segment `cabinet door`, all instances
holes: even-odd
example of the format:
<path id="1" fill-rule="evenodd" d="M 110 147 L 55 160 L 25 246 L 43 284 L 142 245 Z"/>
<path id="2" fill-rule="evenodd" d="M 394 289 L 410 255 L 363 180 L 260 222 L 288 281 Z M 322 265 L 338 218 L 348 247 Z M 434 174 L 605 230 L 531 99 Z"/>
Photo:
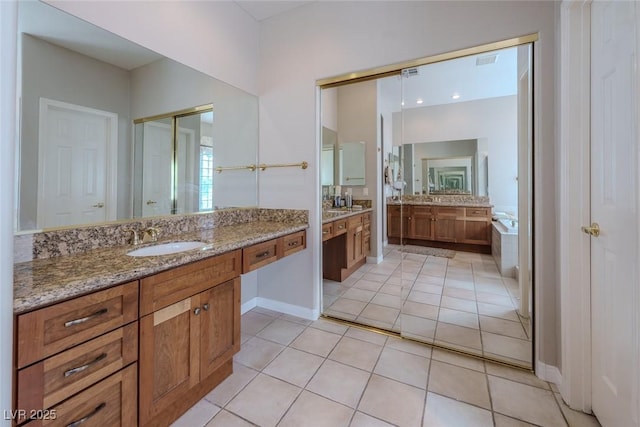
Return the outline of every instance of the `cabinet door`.
<path id="1" fill-rule="evenodd" d="M 173 304 L 146 316 L 140 318 L 139 384 L 140 424 L 145 425 L 148 421 L 183 395 L 199 382 L 199 358 L 200 350 L 199 323 L 202 316 L 196 314 L 195 309 L 199 307 L 200 297 L 196 295 Z"/>
<path id="2" fill-rule="evenodd" d="M 201 345 L 200 350 L 201 357 L 200 368 L 201 381 L 208 376 L 240 350 L 240 279 L 237 278 L 216 286 L 200 295 L 200 305 L 201 309 L 200 330 Z"/>
<path id="3" fill-rule="evenodd" d="M 465 223 L 464 236 L 464 241 L 468 243 L 483 244 L 491 244 L 491 222 L 484 220 L 479 220 L 467 219 Z"/>
<path id="4" fill-rule="evenodd" d="M 440 207 L 434 208 L 435 223 L 434 228 L 434 240 L 449 242 L 456 242 L 460 237 L 462 228 L 461 227 L 464 223 L 464 208 L 448 207 L 438 206 Z"/>
<path id="5" fill-rule="evenodd" d="M 357 226 L 348 230 L 347 237 L 347 269 L 362 259 L 364 253 L 363 250 L 363 226 Z"/>
<path id="6" fill-rule="evenodd" d="M 410 218 L 410 232 L 408 237 L 418 239 L 433 240 L 433 217 L 431 207 L 427 206 L 412 206 L 412 214 Z"/>
<path id="7" fill-rule="evenodd" d="M 399 207 L 401 206 L 388 206 L 387 227 L 387 231 L 388 237 L 404 238 L 408 237 L 409 226 L 410 208 L 409 206 Z"/>

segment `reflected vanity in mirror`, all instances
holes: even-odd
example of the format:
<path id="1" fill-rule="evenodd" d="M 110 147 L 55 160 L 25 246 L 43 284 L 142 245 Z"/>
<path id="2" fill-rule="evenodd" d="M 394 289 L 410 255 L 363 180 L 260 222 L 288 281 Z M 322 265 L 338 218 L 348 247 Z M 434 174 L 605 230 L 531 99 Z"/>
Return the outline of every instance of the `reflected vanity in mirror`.
<path id="1" fill-rule="evenodd" d="M 220 207 L 247 207 L 257 205 L 257 170 L 242 169 L 213 173 L 216 167 L 257 164 L 258 114 L 257 97 L 151 51 L 43 3 L 19 2 L 20 95 L 21 107 L 19 154 L 16 232 L 131 219 L 136 217 L 207 211 Z M 178 125 L 172 128 L 171 120 L 164 117 L 204 105 L 208 106 L 205 114 L 181 117 Z M 133 140 L 146 133 L 160 143 L 152 150 L 149 144 L 134 146 Z M 134 126 L 134 119 L 156 117 L 140 127 Z M 157 168 L 141 167 L 146 155 L 146 163 L 155 163 Z M 173 142 L 174 129 L 178 129 L 176 143 Z"/>

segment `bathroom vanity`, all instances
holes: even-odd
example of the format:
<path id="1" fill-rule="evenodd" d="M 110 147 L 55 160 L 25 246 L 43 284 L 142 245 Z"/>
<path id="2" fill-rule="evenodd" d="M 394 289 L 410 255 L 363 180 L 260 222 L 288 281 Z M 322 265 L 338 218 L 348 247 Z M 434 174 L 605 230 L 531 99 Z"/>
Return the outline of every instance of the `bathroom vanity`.
<path id="1" fill-rule="evenodd" d="M 357 269 L 366 262 L 366 256 L 370 254 L 371 246 L 371 208 L 360 211 L 353 211 L 349 210 L 328 212 L 323 215 L 322 237 L 323 241 L 323 278 L 341 282 L 351 275 Z"/>
<path id="2" fill-rule="evenodd" d="M 16 264 L 14 274 L 16 331 L 14 351 L 15 357 L 15 385 L 14 401 L 15 425 L 60 425 L 167 426 L 232 373 L 233 355 L 240 350 L 240 275 L 306 249 L 306 222 L 270 219 L 214 227 L 199 232 L 168 236 L 168 241 L 197 240 L 207 244 L 204 248 L 173 254 L 143 257 L 129 256 L 132 246 L 117 246 Z"/>
<path id="3" fill-rule="evenodd" d="M 422 201 L 414 200 L 401 203 L 391 203 L 387 205 L 387 232 L 389 244 L 411 244 L 486 253 L 491 253 L 491 206 L 487 203 L 468 201 Z"/>

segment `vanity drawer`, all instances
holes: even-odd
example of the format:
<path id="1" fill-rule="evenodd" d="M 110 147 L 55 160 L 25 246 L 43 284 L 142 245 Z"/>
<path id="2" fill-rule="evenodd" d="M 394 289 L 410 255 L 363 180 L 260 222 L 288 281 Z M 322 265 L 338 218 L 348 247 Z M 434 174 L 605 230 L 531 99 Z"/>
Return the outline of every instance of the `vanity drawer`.
<path id="1" fill-rule="evenodd" d="M 73 299 L 18 316 L 17 321 L 17 367 L 21 368 L 67 349 L 109 331 L 136 320 L 138 316 L 138 282 L 136 281 Z"/>
<path id="2" fill-rule="evenodd" d="M 358 216 L 354 216 L 347 218 L 347 225 L 348 229 L 351 229 L 356 228 L 362 225 L 363 223 L 363 215 L 356 215 Z"/>
<path id="3" fill-rule="evenodd" d="M 488 217 L 490 214 L 490 208 L 466 208 L 466 217 Z"/>
<path id="4" fill-rule="evenodd" d="M 439 217 L 464 217 L 465 212 L 465 208 L 451 207 L 444 207 L 440 206 L 434 209 L 434 213 Z"/>
<path id="5" fill-rule="evenodd" d="M 348 220 L 344 219 L 343 220 L 339 220 L 334 222 L 333 229 L 333 236 L 338 236 L 346 233 L 347 231 L 347 221 Z"/>
<path id="6" fill-rule="evenodd" d="M 322 241 L 325 241 L 333 237 L 334 231 L 334 222 L 329 223 L 323 224 L 322 229 Z"/>
<path id="7" fill-rule="evenodd" d="M 28 411 L 51 407 L 117 371 L 123 367 L 137 360 L 138 356 L 138 323 L 134 322 L 25 368 L 18 371 L 17 386 L 17 407 Z"/>
<path id="8" fill-rule="evenodd" d="M 287 256 L 293 254 L 306 248 L 306 231 L 302 231 L 294 233 L 282 237 L 283 243 L 282 247 L 283 249 L 283 256 Z"/>
<path id="9" fill-rule="evenodd" d="M 262 243 L 259 243 L 243 249 L 243 273 L 247 273 L 277 260 L 278 260 L 279 245 L 282 239 L 273 239 Z"/>
<path id="10" fill-rule="evenodd" d="M 366 214 L 362 214 L 363 222 L 365 224 L 366 224 L 370 223 L 371 219 L 371 214 L 369 213 L 364 213 Z"/>
<path id="11" fill-rule="evenodd" d="M 198 261 L 144 278 L 140 280 L 140 316 L 146 315 L 196 294 L 223 282 L 237 277 L 241 274 L 242 250 L 236 250 L 231 252 Z"/>
<path id="12" fill-rule="evenodd" d="M 64 426 L 75 425 L 85 427 L 128 427 L 137 425 L 137 364 L 133 364 L 128 367 L 114 374 L 48 411 L 49 419 L 43 420 L 37 419 L 28 424 L 29 427 L 36 426 Z"/>

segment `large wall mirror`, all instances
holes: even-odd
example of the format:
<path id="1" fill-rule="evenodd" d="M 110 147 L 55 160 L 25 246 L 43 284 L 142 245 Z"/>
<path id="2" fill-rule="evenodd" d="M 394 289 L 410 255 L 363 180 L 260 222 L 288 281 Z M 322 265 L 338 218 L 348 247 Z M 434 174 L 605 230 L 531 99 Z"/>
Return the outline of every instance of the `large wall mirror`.
<path id="1" fill-rule="evenodd" d="M 372 222 L 378 222 L 381 233 L 370 238 L 382 256 L 367 258 L 367 263 L 356 273 L 341 281 L 328 275 L 323 276 L 323 315 L 385 330 L 407 338 L 523 367 L 532 367 L 531 295 L 533 286 L 532 191 L 532 42 L 534 35 L 526 40 L 511 40 L 507 49 L 503 42 L 425 60 L 421 66 L 386 66 L 382 75 L 360 71 L 358 80 L 334 78 L 321 85 L 322 126 L 338 122 L 338 131 L 371 132 L 367 166 L 377 164 L 375 173 L 367 174 L 376 178 L 367 195 L 373 207 Z M 332 262 L 335 258 L 330 250 L 323 250 L 323 261 Z M 323 156 L 321 162 L 334 162 L 334 155 Z M 359 108 L 349 109 L 347 94 Z M 328 213 L 323 221 L 334 221 Z"/>
<path id="2" fill-rule="evenodd" d="M 130 219 L 135 217 L 207 211 L 220 207 L 256 206 L 257 202 L 257 171 L 236 166 L 257 165 L 258 113 L 257 97 L 135 44 L 41 2 L 19 1 L 20 140 L 18 149 L 19 163 L 17 170 L 16 232 Z M 209 107 L 203 114 L 183 115 L 177 128 L 166 117 L 205 106 Z M 134 127 L 134 120 L 157 117 L 153 125 Z M 176 150 L 165 142 L 178 128 Z M 147 143 L 134 144 L 134 135 L 142 136 L 146 129 Z M 165 184 L 180 174 L 181 179 L 177 186 Z M 134 157 L 142 158 L 146 155 L 147 162 L 134 162 Z M 165 157 L 152 167 L 154 156 Z M 166 183 L 149 189 L 149 183 Z"/>

